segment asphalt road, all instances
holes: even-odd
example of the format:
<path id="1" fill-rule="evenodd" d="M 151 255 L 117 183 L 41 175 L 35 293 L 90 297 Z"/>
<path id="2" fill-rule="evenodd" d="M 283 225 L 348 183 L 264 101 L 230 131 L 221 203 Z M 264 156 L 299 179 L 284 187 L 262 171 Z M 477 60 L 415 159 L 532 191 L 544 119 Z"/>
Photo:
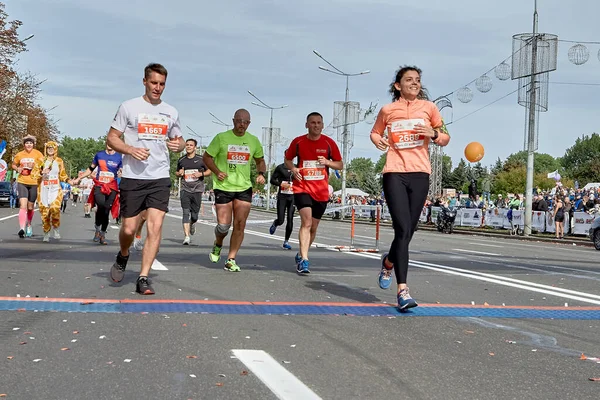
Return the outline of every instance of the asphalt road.
<path id="1" fill-rule="evenodd" d="M 409 283 L 413 297 L 421 304 L 412 313 L 400 314 L 384 304 L 396 302 L 394 290 L 379 290 L 376 279 L 379 267 L 378 254 L 344 253 L 325 248 L 311 249 L 311 275 L 297 276 L 293 261 L 298 242 L 292 240 L 294 252 L 281 249 L 283 226 L 272 236 L 267 233 L 273 215 L 253 210 L 238 260 L 242 273 L 228 273 L 207 259 L 213 240 L 212 212 L 206 209 L 190 246 L 182 246 L 180 208 L 175 200 L 165 221 L 157 268 L 152 275 L 156 296 L 142 297 L 133 292 L 141 255 L 133 251 L 123 284 L 108 282 L 108 271 L 116 253 L 118 226 L 109 228 L 107 247 L 92 243 L 93 219 L 84 219 L 81 206 L 69 208 L 63 216 L 60 241 L 42 242 L 40 219 L 36 213 L 33 238 L 18 239 L 16 211 L 0 208 L 0 311 L 0 366 L 0 393 L 11 399 L 314 399 L 541 399 L 556 398 L 598 399 L 600 383 L 588 380 L 600 375 L 600 283 L 599 252 L 567 241 L 558 244 L 420 231 L 412 239 Z M 325 246 L 349 246 L 350 224 L 323 220 L 316 242 Z M 375 248 L 374 226 L 356 225 L 356 247 Z M 382 226 L 380 248 L 386 250 L 392 239 L 391 228 Z"/>

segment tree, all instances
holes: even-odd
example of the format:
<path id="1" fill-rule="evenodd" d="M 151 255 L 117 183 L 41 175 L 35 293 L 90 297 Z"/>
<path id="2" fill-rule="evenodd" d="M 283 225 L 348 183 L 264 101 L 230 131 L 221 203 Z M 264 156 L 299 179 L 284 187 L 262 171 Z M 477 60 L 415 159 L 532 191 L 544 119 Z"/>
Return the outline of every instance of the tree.
<path id="1" fill-rule="evenodd" d="M 459 190 L 463 190 L 463 186 L 468 183 L 467 169 L 467 165 L 464 159 L 461 158 L 460 162 L 454 170 L 453 170 L 449 180 L 450 187 L 454 188 L 458 191 Z"/>
<path id="2" fill-rule="evenodd" d="M 566 150 L 565 154 L 561 161 L 567 175 L 571 178 L 579 181 L 581 188 L 587 183 L 600 181 L 600 135 L 593 133 L 590 135 L 584 135 L 576 140 L 574 145 Z"/>
<path id="3" fill-rule="evenodd" d="M 545 153 L 534 153 L 534 173 L 551 172 L 559 169 L 560 165 L 557 159 L 550 155 Z M 503 168 L 506 172 L 513 168 L 526 167 L 527 165 L 527 161 L 528 155 L 527 151 L 519 151 L 521 152 L 514 153 L 508 156 L 504 163 Z"/>
<path id="4" fill-rule="evenodd" d="M 374 169 L 377 174 L 383 173 L 382 172 L 386 162 L 387 156 L 387 152 L 385 152 L 381 154 L 379 159 L 375 165 Z"/>
<path id="5" fill-rule="evenodd" d="M 375 195 L 379 194 L 381 191 L 381 187 L 376 176 L 374 162 L 369 158 L 359 157 L 351 160 L 347 167 L 347 187 L 356 187 L 370 194 Z"/>
<path id="6" fill-rule="evenodd" d="M 94 155 L 99 151 L 105 149 L 105 137 L 101 137 L 97 139 L 87 138 L 72 138 L 68 136 L 63 137 L 59 146 L 59 155 L 65 162 L 65 167 L 71 177 L 76 177 L 78 172 L 86 169 L 89 167 L 93 160 Z M 173 162 L 171 158 L 171 163 Z"/>

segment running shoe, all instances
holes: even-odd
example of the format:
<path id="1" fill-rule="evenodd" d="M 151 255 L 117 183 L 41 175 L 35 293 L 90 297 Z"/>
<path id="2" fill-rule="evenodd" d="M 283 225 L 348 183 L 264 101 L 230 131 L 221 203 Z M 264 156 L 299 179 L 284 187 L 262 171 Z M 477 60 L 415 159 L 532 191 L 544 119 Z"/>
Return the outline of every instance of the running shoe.
<path id="1" fill-rule="evenodd" d="M 18 233 L 18 235 L 20 238 L 24 238 L 25 236 L 25 231 L 24 229 L 20 229 Z"/>
<path id="2" fill-rule="evenodd" d="M 121 255 L 120 250 L 117 255 L 115 263 L 112 266 L 110 272 L 110 276 L 113 281 L 118 283 L 122 281 L 124 277 L 127 264 L 129 256 L 125 257 Z"/>
<path id="3" fill-rule="evenodd" d="M 45 233 L 44 232 L 43 242 L 49 242 L 50 240 L 50 231 L 49 231 Z"/>
<path id="4" fill-rule="evenodd" d="M 153 295 L 156 293 L 155 292 L 150 283 L 147 277 L 143 277 L 141 276 L 137 278 L 136 287 L 136 292 L 142 295 Z"/>
<path id="5" fill-rule="evenodd" d="M 385 265 L 385 261 L 388 256 L 388 253 L 384 253 L 381 258 L 381 269 L 378 278 L 379 287 L 382 289 L 389 289 L 391 285 L 392 281 L 392 276 L 393 268 L 388 269 Z"/>
<path id="6" fill-rule="evenodd" d="M 105 238 L 106 234 L 106 232 L 102 232 L 101 230 L 99 237 L 99 244 L 103 245 L 107 245 L 108 244 Z"/>
<path id="7" fill-rule="evenodd" d="M 225 263 L 224 270 L 231 272 L 240 272 L 241 270 L 239 266 L 237 264 L 235 260 L 236 259 L 230 259 Z"/>
<path id="8" fill-rule="evenodd" d="M 61 239 L 61 236 L 58 228 L 54 228 L 54 239 L 58 239 L 57 240 Z"/>
<path id="9" fill-rule="evenodd" d="M 302 260 L 302 258 L 299 254 L 298 252 L 295 256 L 295 262 L 297 266 Z"/>
<path id="10" fill-rule="evenodd" d="M 270 227 L 269 230 L 269 232 L 272 236 L 276 231 L 277 227 L 274 222 Z"/>
<path id="11" fill-rule="evenodd" d="M 193 224 L 190 224 L 190 235 L 194 235 L 196 230 L 195 225 L 195 223 L 191 223 Z"/>
<path id="12" fill-rule="evenodd" d="M 282 249 L 291 250 L 292 248 L 288 242 L 286 241 L 285 241 L 282 246 L 284 248 Z"/>
<path id="13" fill-rule="evenodd" d="M 32 227 L 29 223 L 29 225 L 27 225 L 25 234 L 27 238 L 28 237 L 32 237 L 33 233 L 32 232 Z"/>
<path id="14" fill-rule="evenodd" d="M 141 237 L 139 237 L 134 238 L 133 246 L 136 251 L 142 251 L 144 247 L 144 243 Z"/>
<path id="15" fill-rule="evenodd" d="M 401 312 L 406 310 L 410 308 L 417 307 L 418 305 L 416 301 L 410 296 L 408 287 L 399 292 L 397 296 L 398 303 L 398 307 Z"/>
<path id="16" fill-rule="evenodd" d="M 96 227 L 95 235 L 94 236 L 93 241 L 95 242 L 99 242 L 100 238 L 100 231 L 98 227 Z"/>
<path id="17" fill-rule="evenodd" d="M 212 249 L 210 254 L 209 252 L 209 258 L 211 262 L 216 263 L 220 260 L 220 255 L 222 247 L 219 246 L 215 244 L 214 245 Z"/>
<path id="18" fill-rule="evenodd" d="M 182 244 L 185 245 L 190 245 L 190 238 L 189 236 L 185 236 L 185 237 Z"/>
<path id="19" fill-rule="evenodd" d="M 301 260 L 297 265 L 297 272 L 300 274 L 308 274 L 310 273 L 309 266 L 309 260 Z"/>

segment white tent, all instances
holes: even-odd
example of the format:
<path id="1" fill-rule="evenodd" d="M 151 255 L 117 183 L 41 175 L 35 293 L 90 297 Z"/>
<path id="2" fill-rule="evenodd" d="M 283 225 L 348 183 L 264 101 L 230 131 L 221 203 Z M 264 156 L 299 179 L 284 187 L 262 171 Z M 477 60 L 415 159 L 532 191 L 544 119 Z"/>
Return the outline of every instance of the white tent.
<path id="1" fill-rule="evenodd" d="M 600 187 L 600 183 L 589 183 L 585 185 L 583 189 L 586 190 L 595 189 L 599 187 Z"/>
<path id="2" fill-rule="evenodd" d="M 346 195 L 351 196 L 369 196 L 369 194 L 357 188 L 346 188 Z M 336 191 L 333 194 L 337 196 L 341 195 L 342 191 L 340 190 Z"/>

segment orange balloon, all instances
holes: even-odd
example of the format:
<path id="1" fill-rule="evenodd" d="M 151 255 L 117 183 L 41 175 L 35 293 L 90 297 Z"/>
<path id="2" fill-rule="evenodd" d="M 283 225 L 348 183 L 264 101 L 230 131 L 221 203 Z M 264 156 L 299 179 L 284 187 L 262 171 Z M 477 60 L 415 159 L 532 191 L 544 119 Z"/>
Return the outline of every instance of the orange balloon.
<path id="1" fill-rule="evenodd" d="M 481 160 L 483 158 L 484 154 L 484 147 L 478 142 L 470 142 L 465 148 L 464 152 L 466 159 L 470 162 L 477 162 Z"/>

